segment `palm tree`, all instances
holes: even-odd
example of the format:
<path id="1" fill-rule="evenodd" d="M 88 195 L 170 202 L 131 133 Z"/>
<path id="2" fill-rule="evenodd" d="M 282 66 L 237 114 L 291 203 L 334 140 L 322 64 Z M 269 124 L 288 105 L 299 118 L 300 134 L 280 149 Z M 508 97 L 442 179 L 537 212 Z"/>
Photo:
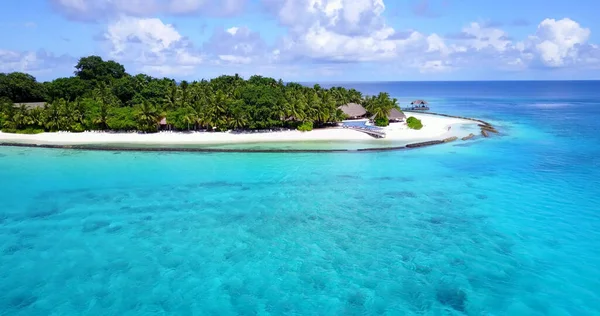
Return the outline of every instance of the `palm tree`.
<path id="1" fill-rule="evenodd" d="M 229 124 L 230 128 L 235 129 L 240 129 L 246 127 L 248 124 L 248 120 L 246 114 L 242 111 L 240 110 L 236 110 L 238 111 L 234 111 L 232 116 L 229 121 Z"/>
<path id="2" fill-rule="evenodd" d="M 187 128 L 189 132 L 190 129 L 190 124 L 195 124 L 198 120 L 198 116 L 195 110 L 195 109 L 190 106 L 187 106 L 185 109 L 185 113 L 182 118 L 183 122 L 187 124 Z"/>
<path id="3" fill-rule="evenodd" d="M 107 123 L 109 114 L 110 106 L 107 104 L 101 101 L 96 101 L 96 102 L 98 106 L 98 112 L 93 120 L 93 123 L 99 126 L 103 129 L 105 130 L 109 127 Z"/>
<path id="4" fill-rule="evenodd" d="M 289 104 L 288 113 L 288 117 L 294 118 L 297 121 L 302 121 L 305 117 L 304 109 L 306 108 L 306 103 L 300 98 L 294 98 Z"/>
<path id="5" fill-rule="evenodd" d="M 156 131 L 158 127 L 157 125 L 159 121 L 159 112 L 154 105 L 147 100 L 144 100 L 142 103 L 136 106 L 136 117 L 140 126 L 140 130 L 147 131 Z"/>
<path id="6" fill-rule="evenodd" d="M 30 124 L 30 120 L 27 107 L 23 104 L 21 104 L 16 110 L 13 115 L 12 121 L 17 129 L 20 129 Z"/>
<path id="7" fill-rule="evenodd" d="M 180 93 L 179 88 L 176 84 L 175 82 L 171 82 L 167 90 L 167 92 L 163 101 L 166 109 L 173 109 L 177 107 Z"/>
<path id="8" fill-rule="evenodd" d="M 215 94 L 208 98 L 209 102 L 207 109 L 206 115 L 207 122 L 210 127 L 214 127 L 222 129 L 227 125 L 227 119 L 226 114 L 229 101 L 230 101 L 227 95 L 221 90 L 217 90 Z"/>
<path id="9" fill-rule="evenodd" d="M 62 99 L 59 100 L 56 100 L 48 107 L 44 110 L 45 122 L 45 126 L 47 130 L 54 131 L 61 131 L 62 123 L 59 103 Z"/>
<path id="10" fill-rule="evenodd" d="M 43 109 L 39 107 L 38 107 L 31 109 L 29 112 L 29 121 L 31 125 L 34 125 L 39 127 L 43 127 L 44 125 Z"/>
<path id="11" fill-rule="evenodd" d="M 181 91 L 180 96 L 181 94 L 180 101 L 180 106 L 183 107 L 187 106 L 188 105 L 187 103 L 189 100 L 189 93 L 188 87 L 189 89 L 189 84 L 187 81 L 183 80 L 180 84 L 180 89 Z"/>

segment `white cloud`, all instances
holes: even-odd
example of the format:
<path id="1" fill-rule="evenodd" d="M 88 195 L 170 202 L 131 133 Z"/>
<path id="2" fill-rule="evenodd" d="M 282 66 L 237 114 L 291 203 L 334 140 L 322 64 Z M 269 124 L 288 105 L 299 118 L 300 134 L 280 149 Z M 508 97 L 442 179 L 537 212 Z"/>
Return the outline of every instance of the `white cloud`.
<path id="1" fill-rule="evenodd" d="M 205 67 L 260 70 L 298 72 L 300 68 L 318 73 L 339 75 L 339 72 L 350 67 L 365 67 L 361 65 L 351 66 L 346 63 L 367 63 L 367 67 L 413 73 L 431 74 L 477 68 L 502 71 L 532 70 L 541 71 L 546 68 L 600 68 L 600 47 L 589 42 L 591 31 L 570 19 L 545 19 L 524 39 L 514 40 L 501 27 L 501 23 L 470 23 L 457 32 L 441 36 L 435 33 L 426 34 L 412 30 L 397 30 L 386 22 L 384 0 L 260 0 L 276 18 L 279 25 L 287 32 L 272 45 L 267 44 L 258 33 L 246 26 L 236 25 L 216 29 L 207 41 L 194 46 L 176 27 L 152 16 L 175 14 L 229 14 L 241 9 L 247 0 L 49 0 L 62 14 L 82 20 L 101 20 L 110 21 L 104 34 L 110 57 L 126 64 L 134 65 L 134 69 L 162 75 L 195 74 L 200 64 Z M 8 67 L 25 69 L 39 60 L 39 56 L 20 53 Z M 9 53 L 3 53 L 8 64 Z"/>
<path id="2" fill-rule="evenodd" d="M 452 68 L 447 62 L 440 60 L 430 60 L 428 61 L 427 61 L 419 67 L 421 73 L 434 73 L 450 71 Z"/>
<path id="3" fill-rule="evenodd" d="M 502 30 L 497 28 L 493 28 L 485 27 L 476 22 L 472 22 L 468 27 L 463 28 L 463 33 L 466 34 L 471 35 L 473 38 L 466 41 L 474 48 L 480 50 L 488 48 L 492 48 L 499 51 L 503 51 L 506 50 L 511 42 L 508 38 L 508 34 Z"/>
<path id="4" fill-rule="evenodd" d="M 52 73 L 54 76 L 59 75 L 66 75 L 72 73 L 72 68 L 75 63 L 75 59 L 66 55 L 58 56 L 42 51 L 35 52 L 29 51 L 17 51 L 0 49 L 0 73 L 5 72 L 23 72 L 35 75 L 46 74 Z"/>
<path id="5" fill-rule="evenodd" d="M 550 19 L 546 19 L 539 24 L 536 34 L 529 39 L 534 42 L 536 49 L 543 63 L 548 66 L 555 67 L 563 66 L 568 60 L 572 61 L 577 61 L 579 52 L 579 47 L 588 41 L 590 34 L 590 30 L 582 27 L 576 22 L 570 19 L 566 18 L 561 20 Z"/>
<path id="6" fill-rule="evenodd" d="M 237 64 L 250 64 L 252 61 L 253 60 L 249 57 L 240 56 L 232 55 L 218 55 L 219 59 L 226 62 Z"/>
<path id="7" fill-rule="evenodd" d="M 427 37 L 428 47 L 418 65 L 421 72 L 428 73 L 432 72 L 465 69 L 475 67 L 484 67 L 491 70 L 506 71 L 519 71 L 536 68 L 555 67 L 600 67 L 600 50 L 598 46 L 588 43 L 590 30 L 582 27 L 576 22 L 569 19 L 556 20 L 552 19 L 546 19 L 539 24 L 535 34 L 522 41 L 513 41 L 505 31 L 498 28 L 486 26 L 474 22 L 463 28 L 462 32 L 449 36 L 450 41 L 446 42 L 440 37 L 434 34 Z"/>
<path id="8" fill-rule="evenodd" d="M 166 49 L 170 48 L 172 44 L 181 40 L 182 36 L 177 32 L 173 26 L 169 24 L 165 24 L 159 19 L 154 18 L 146 19 L 127 17 L 123 17 L 109 26 L 105 34 L 106 38 L 112 43 L 113 49 L 111 54 L 118 56 L 124 54 L 130 43 L 134 42 L 138 42 L 142 44 L 144 49 L 156 54 L 161 52 Z"/>
<path id="9" fill-rule="evenodd" d="M 427 37 L 427 41 L 428 47 L 426 52 L 439 52 L 443 55 L 445 55 L 449 54 L 451 50 L 449 49 L 442 38 L 438 35 L 434 33 Z"/>
<path id="10" fill-rule="evenodd" d="M 385 9 L 384 0 L 262 0 L 272 7 L 281 25 L 286 26 L 289 33 L 282 39 L 279 49 L 278 60 L 287 60 L 310 59 L 322 62 L 362 62 L 388 60 L 398 57 L 399 53 L 408 51 L 411 44 L 420 47 L 427 44 L 425 39 L 419 32 L 411 32 L 404 36 L 386 24 L 383 15 Z"/>
<path id="11" fill-rule="evenodd" d="M 203 62 L 203 57 L 199 52 L 195 51 L 191 45 L 172 25 L 163 23 L 159 18 L 139 18 L 123 16 L 108 26 L 104 36 L 110 45 L 110 57 L 122 62 L 132 63 L 142 70 L 163 75 L 189 73 L 193 71 L 197 65 Z"/>
<path id="12" fill-rule="evenodd" d="M 227 28 L 226 32 L 232 35 L 236 35 L 237 32 L 239 28 L 235 27 L 232 27 L 228 29 Z"/>
<path id="13" fill-rule="evenodd" d="M 259 33 L 255 32 L 244 26 L 242 27 L 233 27 L 226 29 L 216 29 L 210 38 L 203 46 L 205 53 L 215 58 L 217 62 L 233 63 L 238 64 L 248 64 L 254 61 L 264 63 L 267 57 L 268 51 L 267 45 L 261 37 Z"/>

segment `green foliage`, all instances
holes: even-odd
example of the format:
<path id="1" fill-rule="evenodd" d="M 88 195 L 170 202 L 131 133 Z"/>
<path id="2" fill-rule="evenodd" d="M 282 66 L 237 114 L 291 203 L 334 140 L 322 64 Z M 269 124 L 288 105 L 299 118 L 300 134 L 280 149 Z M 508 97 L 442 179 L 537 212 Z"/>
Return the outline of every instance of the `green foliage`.
<path id="1" fill-rule="evenodd" d="M 378 96 L 374 96 L 365 98 L 365 107 L 370 115 L 375 116 L 376 122 L 378 119 L 382 125 L 384 121 L 384 118 L 387 122 L 385 126 L 389 125 L 388 116 L 390 112 L 393 108 L 400 109 L 397 102 L 397 99 L 390 98 L 389 94 L 384 92 L 380 92 Z"/>
<path id="2" fill-rule="evenodd" d="M 149 101 L 145 101 L 140 104 L 135 106 L 134 111 L 137 123 L 137 128 L 142 131 L 147 132 L 156 132 L 158 129 L 158 124 L 161 119 L 160 114 L 156 107 Z"/>
<path id="3" fill-rule="evenodd" d="M 9 99 L 16 103 L 29 102 L 37 102 L 44 101 L 46 94 L 44 84 L 38 83 L 34 77 L 28 74 L 17 72 L 12 72 L 14 73 L 6 74 L 0 73 L 0 97 L 4 97 Z"/>
<path id="4" fill-rule="evenodd" d="M 138 129 L 138 125 L 133 111 L 129 108 L 114 108 L 110 110 L 109 115 L 106 122 L 108 127 L 112 130 L 121 131 L 132 131 Z"/>
<path id="5" fill-rule="evenodd" d="M 44 129 L 28 127 L 28 128 L 20 130 L 16 130 L 12 133 L 23 134 L 36 134 L 43 133 L 44 131 Z M 7 132 L 9 131 L 4 131 Z"/>
<path id="6" fill-rule="evenodd" d="M 375 121 L 375 125 L 380 127 L 384 127 L 389 125 L 389 119 L 386 117 L 382 117 L 380 118 L 376 118 Z"/>
<path id="7" fill-rule="evenodd" d="M 423 127 L 422 122 L 418 119 L 414 117 L 411 116 L 406 120 L 407 124 L 408 127 L 412 129 L 419 130 Z"/>
<path id="8" fill-rule="evenodd" d="M 299 125 L 297 129 L 300 131 L 304 132 L 308 131 L 312 131 L 313 129 L 313 122 L 304 122 L 300 125 Z"/>
<path id="9" fill-rule="evenodd" d="M 47 92 L 47 100 L 51 102 L 61 99 L 72 101 L 78 98 L 83 97 L 86 93 L 91 92 L 90 88 L 90 83 L 83 80 L 78 77 L 70 77 L 68 78 L 59 78 L 49 83 L 45 84 Z"/>
<path id="10" fill-rule="evenodd" d="M 100 56 L 90 56 L 81 58 L 75 67 L 76 68 L 75 75 L 83 80 L 109 82 L 114 79 L 118 79 L 123 77 L 126 75 L 124 67 L 120 64 L 113 61 L 104 61 Z"/>
<path id="11" fill-rule="evenodd" d="M 337 87 L 326 89 L 318 85 L 311 87 L 260 76 L 252 76 L 247 81 L 238 75 L 217 77 L 209 81 L 178 82 L 168 78 L 156 78 L 143 74 L 132 76 L 126 73 L 123 66 L 113 61 L 105 61 L 96 55 L 80 59 L 75 68 L 75 77 L 59 78 L 50 82 L 38 83 L 33 76 L 21 73 L 0 74 L 0 128 L 17 131 L 65 131 L 78 132 L 86 130 L 105 130 L 154 132 L 158 130 L 160 119 L 166 118 L 169 130 L 196 130 L 261 129 L 283 127 L 310 130 L 314 127 L 326 126 L 341 121 L 345 117 L 338 107 L 349 102 L 366 104 L 370 112 L 384 118 L 395 103 L 387 94 L 365 98 L 359 91 Z M 12 103 L 38 102 L 47 101 L 45 106 L 28 105 L 16 106 Z"/>

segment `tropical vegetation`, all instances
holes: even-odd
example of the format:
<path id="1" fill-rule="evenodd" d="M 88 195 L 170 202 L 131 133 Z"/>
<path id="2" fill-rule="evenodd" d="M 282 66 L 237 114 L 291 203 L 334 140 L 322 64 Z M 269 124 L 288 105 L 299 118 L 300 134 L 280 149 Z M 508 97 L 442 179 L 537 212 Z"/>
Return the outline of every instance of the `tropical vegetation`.
<path id="1" fill-rule="evenodd" d="M 407 121 L 407 126 L 411 129 L 420 130 L 423 126 L 421 120 L 418 119 L 412 116 L 408 118 L 407 117 L 406 123 Z"/>
<path id="2" fill-rule="evenodd" d="M 305 131 L 333 124 L 345 118 L 338 106 L 351 102 L 364 104 L 369 113 L 381 121 L 393 107 L 398 107 L 397 101 L 384 92 L 374 96 L 363 96 L 358 90 L 339 87 L 327 89 L 317 85 L 311 87 L 260 76 L 253 76 L 246 80 L 238 75 L 225 75 L 209 80 L 177 82 L 169 78 L 156 78 L 143 74 L 129 75 L 123 66 L 113 61 L 105 61 L 96 55 L 80 59 L 75 68 L 74 76 L 40 83 L 31 75 L 18 72 L 0 74 L 0 128 L 5 132 L 35 133 L 45 131 L 62 131 L 81 132 L 87 130 L 103 130 L 156 132 L 161 126 L 175 130 L 187 131 L 200 129 L 214 131 L 252 129 L 297 128 Z"/>

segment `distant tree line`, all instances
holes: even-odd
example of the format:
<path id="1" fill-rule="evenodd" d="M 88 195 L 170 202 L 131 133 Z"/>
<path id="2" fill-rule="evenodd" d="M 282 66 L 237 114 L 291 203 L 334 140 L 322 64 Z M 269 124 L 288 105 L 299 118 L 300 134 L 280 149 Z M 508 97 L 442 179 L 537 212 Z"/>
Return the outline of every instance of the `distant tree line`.
<path id="1" fill-rule="evenodd" d="M 0 73 L 0 128 L 5 132 L 33 133 L 47 131 L 64 131 L 79 132 L 87 130 L 103 130 L 156 132 L 160 126 L 160 122 L 164 117 L 170 128 L 177 130 L 197 130 L 260 129 L 286 127 L 307 130 L 332 124 L 345 118 L 338 106 L 352 102 L 363 104 L 371 114 L 379 118 L 386 117 L 392 107 L 398 108 L 397 101 L 384 92 L 376 96 L 364 96 L 357 90 L 340 87 L 325 89 L 317 85 L 311 87 L 260 76 L 253 76 L 246 80 L 237 75 L 231 76 L 221 76 L 208 81 L 180 82 L 167 78 L 155 78 L 144 74 L 132 75 L 126 73 L 122 65 L 113 61 L 105 61 L 96 55 L 79 59 L 73 77 L 59 78 L 49 82 L 37 82 L 35 77 L 28 74 L 16 72 L 7 74 Z M 45 102 L 43 106 L 33 106 L 22 103 Z"/>

